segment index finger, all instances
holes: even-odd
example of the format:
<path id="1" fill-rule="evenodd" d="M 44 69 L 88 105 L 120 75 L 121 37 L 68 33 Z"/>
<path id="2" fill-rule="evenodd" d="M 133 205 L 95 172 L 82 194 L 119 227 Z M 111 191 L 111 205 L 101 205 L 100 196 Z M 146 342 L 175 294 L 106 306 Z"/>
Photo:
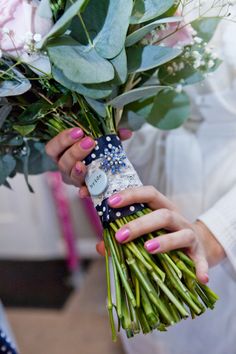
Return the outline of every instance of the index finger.
<path id="1" fill-rule="evenodd" d="M 164 208 L 174 211 L 177 211 L 177 209 L 173 203 L 156 189 L 152 186 L 141 186 L 143 187 L 131 188 L 127 189 L 111 196 L 108 200 L 109 205 L 113 208 L 120 208 L 134 204 L 139 203 L 143 203 L 147 204 L 153 210 Z"/>
<path id="2" fill-rule="evenodd" d="M 46 152 L 53 160 L 57 162 L 59 158 L 62 153 L 76 142 L 80 140 L 84 135 L 84 134 L 83 130 L 77 127 L 72 129 L 64 130 L 64 131 L 60 133 L 48 142 L 46 146 Z"/>

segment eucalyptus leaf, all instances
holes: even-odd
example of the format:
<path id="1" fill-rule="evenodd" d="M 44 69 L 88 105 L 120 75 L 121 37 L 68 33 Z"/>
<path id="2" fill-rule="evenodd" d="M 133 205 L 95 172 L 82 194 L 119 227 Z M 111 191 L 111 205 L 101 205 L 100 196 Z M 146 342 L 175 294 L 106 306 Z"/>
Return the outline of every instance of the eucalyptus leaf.
<path id="1" fill-rule="evenodd" d="M 128 123 L 127 128 L 131 129 L 133 131 L 139 130 L 145 123 L 145 118 L 143 116 L 136 113 L 132 111 L 128 111 L 127 114 L 127 119 Z"/>
<path id="2" fill-rule="evenodd" d="M 134 102 L 140 100 L 141 98 L 145 98 L 156 95 L 158 91 L 163 90 L 163 86 L 146 86 L 148 87 L 143 87 L 131 90 L 131 91 L 121 94 L 123 95 L 118 96 L 109 102 L 108 101 L 108 105 L 110 105 L 114 107 L 115 108 L 122 108 L 126 105 L 132 102 Z"/>
<path id="3" fill-rule="evenodd" d="M 149 21 L 162 15 L 166 12 L 174 5 L 175 1 L 176 0 L 167 0 L 163 1 L 157 0 L 136 0 L 134 3 L 133 10 L 130 22 L 132 24 L 138 24 Z"/>
<path id="4" fill-rule="evenodd" d="M 54 171 L 58 170 L 56 165 L 52 160 L 46 153 L 45 148 L 45 143 L 29 140 L 28 142 L 29 148 L 28 153 L 29 151 L 28 162 L 28 174 L 33 175 L 41 174 L 41 173 L 49 171 Z M 23 157 L 17 159 L 17 172 L 22 173 L 24 173 L 24 165 L 25 161 Z"/>
<path id="5" fill-rule="evenodd" d="M 108 97 L 112 92 L 112 88 L 110 84 L 108 83 L 97 84 L 91 85 L 85 85 L 79 84 L 67 79 L 63 73 L 62 71 L 57 68 L 53 67 L 52 70 L 52 74 L 55 80 L 65 87 L 72 91 L 76 92 L 90 98 L 95 99 L 100 99 Z"/>
<path id="6" fill-rule="evenodd" d="M 159 19 L 142 27 L 128 35 L 126 39 L 126 47 L 132 46 L 133 45 L 140 41 L 143 38 L 149 33 L 153 30 L 157 28 L 159 25 L 169 23 L 175 23 L 180 22 L 182 21 L 182 17 L 169 17 L 167 18 Z"/>
<path id="7" fill-rule="evenodd" d="M 191 24 L 195 31 L 197 32 L 198 36 L 204 40 L 204 42 L 209 42 L 212 38 L 221 20 L 219 17 L 203 17 L 192 22 Z"/>
<path id="8" fill-rule="evenodd" d="M 70 24 L 72 19 L 79 13 L 83 6 L 87 1 L 88 0 L 78 0 L 73 4 L 71 5 L 55 24 L 49 32 L 37 46 L 39 49 L 43 47 L 49 38 L 56 37 L 57 37 L 65 33 L 65 32 L 68 28 Z"/>
<path id="9" fill-rule="evenodd" d="M 2 80 L 4 81 L 0 81 L 0 97 L 4 97 L 15 96 L 21 95 L 31 89 L 31 84 L 29 80 L 21 73 L 16 69 L 14 68 L 8 71 L 9 75 L 5 74 L 4 76 L 6 77 L 10 77 Z M 0 74 L 4 74 L 4 73 L 7 67 L 8 70 L 8 66 L 3 70 L 0 69 Z"/>
<path id="10" fill-rule="evenodd" d="M 85 10 L 81 16 L 81 18 L 74 18 L 70 28 L 72 37 L 74 38 L 80 43 L 84 45 L 92 44 L 102 57 L 111 59 L 117 56 L 121 51 L 124 45 L 129 24 L 129 19 L 131 14 L 133 2 L 132 0 L 90 0 Z"/>
<path id="11" fill-rule="evenodd" d="M 103 26 L 101 30 L 95 38 L 93 44 L 98 52 L 102 57 L 111 59 L 117 56 L 121 51 L 124 46 L 125 41 L 127 32 L 129 25 L 129 21 L 132 10 L 133 4 L 133 0 L 110 0 L 109 3 L 108 12 Z"/>
<path id="12" fill-rule="evenodd" d="M 147 46 L 137 46 L 131 47 L 127 49 L 128 67 L 128 72 L 131 73 L 137 72 L 141 72 L 155 68 L 168 62 L 177 57 L 182 53 L 181 49 L 165 47 L 161 46 L 153 45 L 149 45 Z"/>
<path id="13" fill-rule="evenodd" d="M 116 81 L 118 85 L 123 84 L 126 82 L 128 73 L 127 64 L 127 58 L 125 49 L 123 47 L 123 49 L 118 56 L 111 60 L 112 65 L 114 66 L 115 72 L 115 83 Z"/>
<path id="14" fill-rule="evenodd" d="M 105 104 L 99 101 L 92 99 L 88 97 L 85 97 L 85 98 L 87 102 L 98 115 L 104 118 L 106 117 L 106 109 Z"/>
<path id="15" fill-rule="evenodd" d="M 6 119 L 9 115 L 12 110 L 12 106 L 7 102 L 9 101 L 0 98 L 0 129 L 1 129 Z"/>
<path id="16" fill-rule="evenodd" d="M 96 51 L 93 47 L 80 45 L 64 45 L 64 42 L 61 46 L 57 40 L 56 46 L 51 43 L 48 47 L 48 53 L 51 60 L 55 67 L 62 71 L 67 79 L 77 83 L 84 84 L 95 84 L 109 81 L 113 79 L 115 74 L 114 69 L 111 63 L 107 60 L 101 57 Z"/>
<path id="17" fill-rule="evenodd" d="M 7 155 L 0 155 L 0 185 L 4 184 L 6 181 L 6 180 L 14 170 L 16 166 L 16 162 L 14 158 L 9 154 L 5 154 Z"/>
<path id="18" fill-rule="evenodd" d="M 174 90 L 168 89 L 170 90 L 164 90 L 158 93 L 155 98 L 153 106 L 151 111 L 146 121 L 155 127 L 163 130 L 168 130 L 175 129 L 179 127 L 189 118 L 191 113 L 191 109 L 190 100 L 188 96 L 185 92 L 178 93 Z"/>

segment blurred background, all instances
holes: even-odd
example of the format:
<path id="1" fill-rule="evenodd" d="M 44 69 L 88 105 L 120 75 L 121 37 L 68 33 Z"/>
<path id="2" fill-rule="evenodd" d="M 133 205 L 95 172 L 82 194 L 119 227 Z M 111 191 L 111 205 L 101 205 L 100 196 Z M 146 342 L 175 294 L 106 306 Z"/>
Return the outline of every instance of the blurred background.
<path id="1" fill-rule="evenodd" d="M 21 353 L 26 354 L 66 354 L 91 354 L 95 352 L 99 354 L 124 354 L 120 343 L 112 343 L 106 307 L 106 294 L 105 263 L 96 252 L 95 247 L 96 243 L 101 237 L 101 227 L 91 204 L 90 200 L 79 200 L 77 188 L 65 186 L 62 182 L 58 173 L 51 173 L 29 178 L 35 193 L 31 194 L 27 188 L 23 176 L 18 176 L 11 181 L 13 191 L 1 186 L 0 191 L 0 298 L 6 310 L 7 316 Z"/>

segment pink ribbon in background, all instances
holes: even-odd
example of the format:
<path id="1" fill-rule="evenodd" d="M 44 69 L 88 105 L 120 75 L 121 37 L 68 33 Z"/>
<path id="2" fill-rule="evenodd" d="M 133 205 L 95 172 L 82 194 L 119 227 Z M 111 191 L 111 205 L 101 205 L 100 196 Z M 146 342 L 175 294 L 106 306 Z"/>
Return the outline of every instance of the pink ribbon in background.
<path id="1" fill-rule="evenodd" d="M 59 172 L 53 172 L 51 173 L 47 173 L 47 178 L 52 194 L 60 224 L 67 250 L 67 261 L 68 267 L 71 272 L 75 271 L 78 267 L 79 259 L 77 250 L 76 245 L 76 237 L 73 223 L 70 211 L 70 205 L 69 201 L 61 176 Z"/>
<path id="2" fill-rule="evenodd" d="M 76 238 L 78 238 L 77 232 L 75 232 L 70 210 L 70 203 L 69 199 L 67 195 L 66 189 L 59 172 L 52 172 L 47 174 L 47 178 L 49 186 L 51 190 L 52 195 L 55 205 L 59 221 L 67 251 L 67 262 L 69 270 L 73 273 L 78 267 L 79 261 L 79 257 L 78 252 L 76 246 Z M 96 211 L 93 205 L 91 198 L 85 198 L 81 199 L 82 205 L 85 211 L 88 218 L 88 222 L 92 225 L 95 233 L 99 240 L 102 239 L 102 235 L 103 231 L 101 223 Z"/>

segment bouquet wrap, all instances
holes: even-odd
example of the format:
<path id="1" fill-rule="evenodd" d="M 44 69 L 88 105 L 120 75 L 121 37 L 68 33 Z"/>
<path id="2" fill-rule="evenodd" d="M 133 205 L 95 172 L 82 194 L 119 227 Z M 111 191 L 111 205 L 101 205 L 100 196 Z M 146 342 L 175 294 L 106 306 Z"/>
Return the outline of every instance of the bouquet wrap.
<path id="1" fill-rule="evenodd" d="M 127 157 L 121 143 L 120 139 L 117 135 L 113 134 L 111 135 L 107 135 L 97 139 L 97 145 L 93 152 L 88 156 L 84 162 L 88 167 L 86 179 L 86 183 L 95 207 L 102 222 L 105 226 L 108 222 L 112 222 L 119 218 L 134 214 L 144 208 L 144 204 L 138 204 L 132 205 L 126 208 L 116 209 L 111 208 L 108 204 L 108 198 L 114 194 L 126 189 L 142 186 L 142 184 L 132 164 Z"/>

